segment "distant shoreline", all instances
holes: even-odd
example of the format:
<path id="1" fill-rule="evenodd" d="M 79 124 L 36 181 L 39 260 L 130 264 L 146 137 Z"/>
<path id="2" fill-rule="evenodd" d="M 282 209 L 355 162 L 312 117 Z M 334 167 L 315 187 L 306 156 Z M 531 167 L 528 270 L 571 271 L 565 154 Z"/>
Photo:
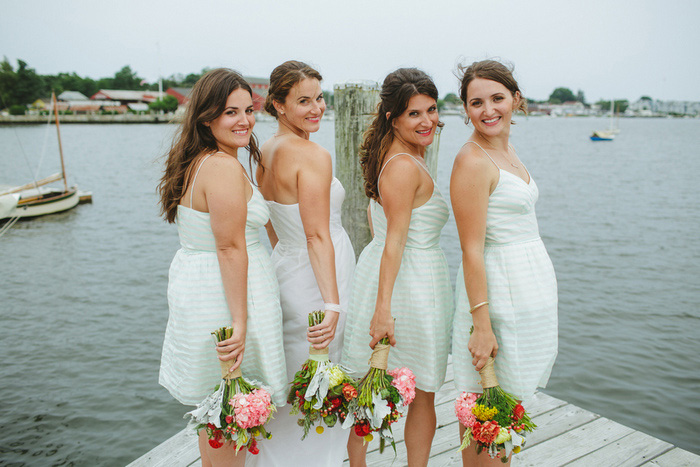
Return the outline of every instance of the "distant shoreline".
<path id="1" fill-rule="evenodd" d="M 179 124 L 182 119 L 181 115 L 169 114 L 128 114 L 105 115 L 97 114 L 59 115 L 60 124 L 166 124 L 170 123 Z M 17 125 L 29 125 L 46 124 L 49 120 L 52 124 L 54 120 L 53 114 L 50 118 L 45 115 L 0 115 L 0 126 Z M 593 118 L 597 116 L 577 115 L 568 115 L 553 117 L 548 115 L 532 113 L 527 117 L 562 118 Z M 693 119 L 699 117 L 686 116 L 654 115 L 652 116 L 621 116 L 621 118 L 680 118 Z M 260 121 L 266 121 L 272 119 L 269 115 L 256 112 L 256 118 Z M 464 115 L 460 112 L 447 110 L 440 113 L 442 115 Z M 324 119 L 333 119 L 333 112 L 328 112 Z"/>
<path id="2" fill-rule="evenodd" d="M 78 123 L 87 124 L 133 124 L 146 123 L 150 124 L 157 123 L 179 123 L 181 118 L 179 115 L 169 114 L 131 114 L 130 113 L 113 115 L 89 114 L 59 115 L 59 122 L 62 124 Z M 54 123 L 54 116 L 38 115 L 0 115 L 0 125 L 46 124 L 49 121 Z"/>

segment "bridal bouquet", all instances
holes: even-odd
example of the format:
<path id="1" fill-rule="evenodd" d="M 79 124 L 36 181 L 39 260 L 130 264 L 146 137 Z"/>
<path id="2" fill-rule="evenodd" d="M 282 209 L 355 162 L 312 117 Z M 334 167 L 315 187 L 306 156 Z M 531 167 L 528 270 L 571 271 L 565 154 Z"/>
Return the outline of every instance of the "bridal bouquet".
<path id="1" fill-rule="evenodd" d="M 228 372 L 234 361 L 221 362 L 222 380 L 213 393 L 206 397 L 195 409 L 184 416 L 191 416 L 190 424 L 195 426 L 197 431 L 205 428 L 212 448 L 221 448 L 227 440 L 233 442 L 237 452 L 245 448 L 252 454 L 259 454 L 257 439 L 269 439 L 272 435 L 263 427 L 276 409 L 271 399 L 270 391 L 257 382 L 249 380 L 243 377 L 240 369 Z M 216 342 L 230 338 L 233 331 L 231 327 L 225 327 L 212 332 Z"/>
<path id="2" fill-rule="evenodd" d="M 370 362 L 370 369 L 358 385 L 358 398 L 350 401 L 348 415 L 342 428 L 353 426 L 356 434 L 364 438 L 366 442 L 372 441 L 373 437 L 372 432 L 378 432 L 380 437 L 380 452 L 383 452 L 388 439 L 396 452 L 392 431 L 390 425 L 399 420 L 415 397 L 415 377 L 409 368 L 401 368 L 386 372 L 389 350 L 389 340 L 385 337 L 374 347 Z"/>
<path id="3" fill-rule="evenodd" d="M 491 458 L 500 458 L 502 462 L 506 463 L 511 453 L 518 453 L 521 449 L 525 442 L 525 433 L 533 431 L 536 427 L 523 407 L 512 395 L 504 391 L 498 384 L 493 365 L 493 358 L 489 358 L 488 362 L 480 372 L 483 394 L 479 396 L 473 393 L 464 392 L 458 396 L 455 402 L 455 412 L 458 420 L 467 428 L 459 450 L 464 449 L 469 446 L 472 439 L 477 443 L 477 454 L 486 449 Z M 502 450 L 506 452 L 502 457 Z"/>
<path id="4" fill-rule="evenodd" d="M 310 428 L 317 423 L 316 433 L 323 433 L 324 429 L 321 423 L 333 428 L 336 423 L 345 421 L 348 411 L 348 402 L 357 397 L 357 391 L 352 380 L 346 373 L 342 367 L 329 361 L 328 348 L 317 350 L 310 346 L 309 357 L 302 365 L 301 369 L 295 373 L 287 401 L 292 407 L 291 414 L 301 413 L 302 417 L 297 421 L 304 430 L 302 440 L 307 436 Z M 314 326 L 321 323 L 326 315 L 323 311 L 315 311 L 309 314 L 309 326 Z"/>

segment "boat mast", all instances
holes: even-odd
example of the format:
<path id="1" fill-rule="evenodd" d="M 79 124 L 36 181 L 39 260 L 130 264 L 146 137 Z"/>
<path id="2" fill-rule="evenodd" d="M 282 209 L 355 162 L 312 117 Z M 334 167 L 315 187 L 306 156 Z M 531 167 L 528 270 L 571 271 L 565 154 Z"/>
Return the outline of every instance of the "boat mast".
<path id="1" fill-rule="evenodd" d="M 62 144 L 60 132 L 60 128 L 58 114 L 56 97 L 54 92 L 52 92 L 52 98 L 54 110 L 56 128 L 57 132 L 58 140 L 59 151 L 61 163 L 61 170 L 62 176 L 64 183 L 64 187 L 66 191 L 68 190 L 66 177 L 64 160 L 62 148 Z"/>
<path id="2" fill-rule="evenodd" d="M 611 99 L 610 115 L 611 117 L 610 127 L 610 131 L 613 132 L 614 130 L 614 110 L 615 106 L 614 99 Z"/>

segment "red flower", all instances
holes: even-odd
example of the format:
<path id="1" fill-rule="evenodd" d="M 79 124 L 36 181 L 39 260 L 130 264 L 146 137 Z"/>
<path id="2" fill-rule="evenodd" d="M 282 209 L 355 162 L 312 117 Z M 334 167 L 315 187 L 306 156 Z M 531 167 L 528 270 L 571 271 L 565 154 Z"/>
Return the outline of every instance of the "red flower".
<path id="1" fill-rule="evenodd" d="M 248 448 L 248 450 L 251 454 L 256 455 L 259 453 L 259 449 L 257 446 L 257 441 L 254 439 L 253 438 Z"/>
<path id="2" fill-rule="evenodd" d="M 355 425 L 354 429 L 357 436 L 362 437 L 363 437 L 369 434 L 371 430 L 368 423 L 363 423 L 361 424 Z"/>
<path id="3" fill-rule="evenodd" d="M 352 384 L 346 383 L 345 383 L 342 390 L 342 393 L 346 400 L 349 401 L 354 398 L 357 397 L 357 390 Z"/>
<path id="4" fill-rule="evenodd" d="M 217 449 L 222 447 L 224 443 L 219 439 L 221 438 L 215 438 L 213 439 L 209 439 L 209 443 L 212 448 Z"/>
<path id="5" fill-rule="evenodd" d="M 472 428 L 472 435 L 475 440 L 486 445 L 490 444 L 494 441 L 497 436 L 500 429 L 499 425 L 496 422 L 490 421 L 483 422 L 485 423 L 476 422 Z"/>
<path id="6" fill-rule="evenodd" d="M 233 416 L 229 415 L 228 414 L 225 418 L 226 423 L 231 424 L 233 421 Z"/>
<path id="7" fill-rule="evenodd" d="M 331 402 L 332 407 L 335 408 L 339 407 L 342 403 L 340 398 L 334 398 L 330 400 Z"/>
<path id="8" fill-rule="evenodd" d="M 518 420 L 519 420 L 523 417 L 525 413 L 525 409 L 524 408 L 521 404 L 517 404 L 513 409 L 513 419 L 517 421 Z"/>

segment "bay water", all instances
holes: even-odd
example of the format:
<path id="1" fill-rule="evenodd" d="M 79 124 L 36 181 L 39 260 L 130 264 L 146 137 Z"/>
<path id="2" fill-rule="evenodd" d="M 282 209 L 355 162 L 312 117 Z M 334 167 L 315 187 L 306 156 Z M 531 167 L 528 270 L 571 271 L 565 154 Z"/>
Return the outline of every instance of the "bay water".
<path id="1" fill-rule="evenodd" d="M 160 220 L 155 190 L 176 125 L 62 125 L 62 136 L 69 181 L 93 193 L 93 203 L 59 214 L 17 223 L 0 242 L 0 465 L 125 465 L 185 427 L 184 412 L 188 411 L 157 384 L 161 346 L 168 315 L 166 295 L 168 265 L 179 245 L 175 227 Z M 541 189 L 537 210 L 541 234 L 554 264 L 559 284 L 560 351 L 546 393 L 700 454 L 700 259 L 700 204 L 697 199 L 700 164 L 700 119 L 624 119 L 615 142 L 589 142 L 591 131 L 607 127 L 607 119 L 519 117 L 512 133 L 512 142 Z M 30 181 L 47 142 L 39 178 L 60 170 L 54 129 L 41 126 L 0 127 L 0 184 L 22 184 Z M 440 142 L 438 185 L 444 195 L 448 193 L 452 159 L 471 132 L 458 116 L 445 116 Z M 461 258 L 454 219 L 450 219 L 441 239 L 454 278 Z M 333 122 L 326 120 L 313 139 L 334 153 Z M 262 142 L 276 130 L 273 122 L 259 122 L 255 130 Z"/>

